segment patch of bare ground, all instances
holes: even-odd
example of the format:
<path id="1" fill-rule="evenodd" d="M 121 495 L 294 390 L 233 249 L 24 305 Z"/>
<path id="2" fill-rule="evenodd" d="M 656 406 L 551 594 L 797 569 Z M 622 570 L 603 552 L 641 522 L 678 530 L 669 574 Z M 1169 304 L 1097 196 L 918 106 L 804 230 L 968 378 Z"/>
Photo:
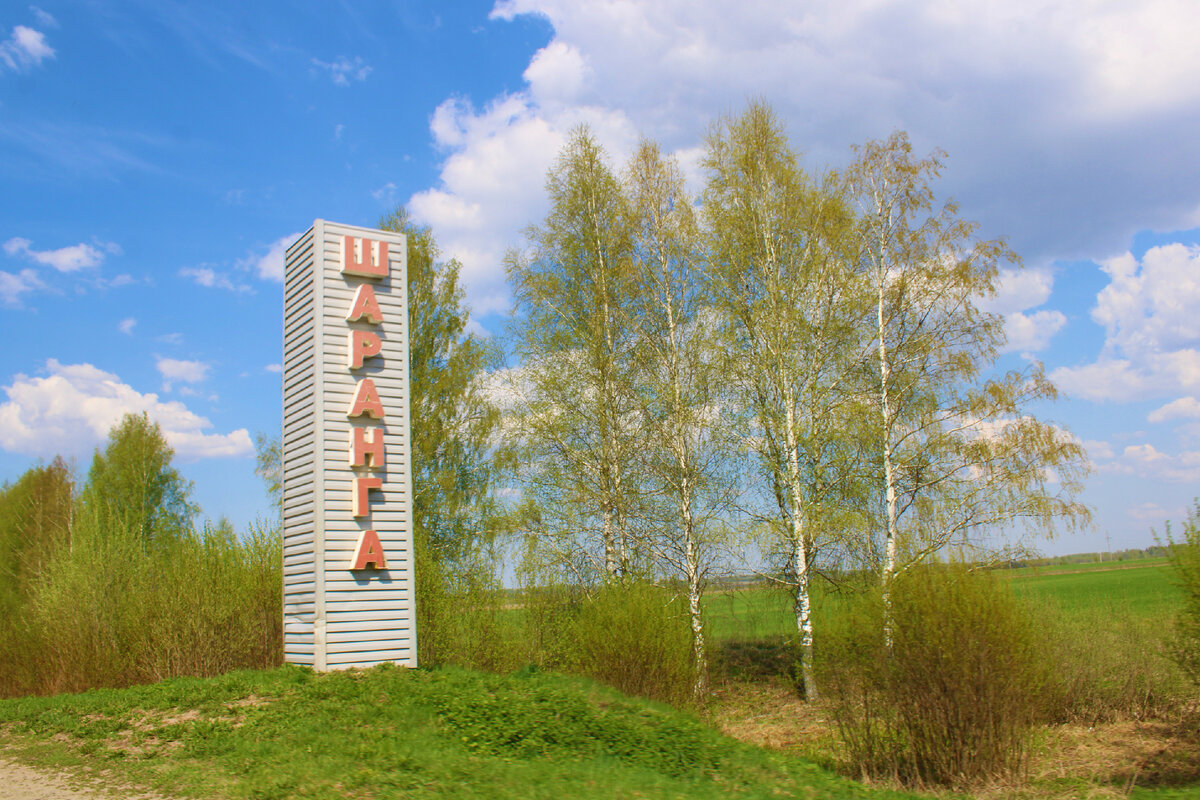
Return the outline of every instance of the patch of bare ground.
<path id="1" fill-rule="evenodd" d="M 1200 785 L 1200 708 L 1195 708 L 1175 720 L 1125 721 L 1090 726 L 1060 725 L 1048 728 L 1032 755 L 1026 776 L 999 778 L 973 788 L 971 794 L 980 800 L 1020 799 L 1075 800 L 1125 797 L 1132 787 L 1176 787 Z M 829 709 L 824 703 L 806 703 L 784 682 L 748 682 L 729 682 L 715 689 L 707 710 L 708 717 L 722 732 L 751 744 L 787 751 L 849 775 L 846 765 L 840 761 L 841 743 Z"/>
<path id="2" fill-rule="evenodd" d="M 765 747 L 795 752 L 824 766 L 834 768 L 839 743 L 836 726 L 822 703 L 806 703 L 784 682 L 757 682 L 730 682 L 714 689 L 707 710 L 710 719 L 722 732 L 746 742 Z"/>
<path id="3" fill-rule="evenodd" d="M 0 741 L 0 791 L 5 800 L 112 800 L 117 797 L 123 800 L 164 800 L 160 795 L 150 794 L 124 786 L 115 786 L 105 783 L 103 777 L 91 778 L 72 776 L 44 769 L 38 769 L 8 760 L 3 754 L 3 743 Z"/>

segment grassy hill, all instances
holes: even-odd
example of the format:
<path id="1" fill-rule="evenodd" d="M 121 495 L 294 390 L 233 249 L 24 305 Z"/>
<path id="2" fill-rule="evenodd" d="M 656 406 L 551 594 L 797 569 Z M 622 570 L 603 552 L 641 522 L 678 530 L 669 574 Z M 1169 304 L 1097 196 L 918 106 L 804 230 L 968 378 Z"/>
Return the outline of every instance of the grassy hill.
<path id="1" fill-rule="evenodd" d="M 502 676 L 455 670 L 413 671 L 386 667 L 363 672 L 323 674 L 286 666 L 272 671 L 244 671 L 212 679 L 176 679 L 136 688 L 0 701 L 0 720 L 7 750 L 29 762 L 105 773 L 106 779 L 136 784 L 176 796 L 246 798 L 555 798 L 894 798 L 914 796 L 864 788 L 799 759 L 749 746 L 721 735 L 687 713 L 629 698 L 591 682 L 531 671 Z"/>

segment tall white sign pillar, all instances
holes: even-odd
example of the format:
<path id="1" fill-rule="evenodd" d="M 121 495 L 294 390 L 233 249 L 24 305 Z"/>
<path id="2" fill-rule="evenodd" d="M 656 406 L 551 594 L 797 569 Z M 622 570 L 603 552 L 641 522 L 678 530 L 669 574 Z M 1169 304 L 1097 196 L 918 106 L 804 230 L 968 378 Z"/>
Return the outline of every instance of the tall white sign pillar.
<path id="1" fill-rule="evenodd" d="M 416 645 L 411 498 L 408 335 L 406 284 L 406 238 L 401 234 L 319 220 L 287 250 L 284 300 L 283 555 L 284 649 L 286 662 L 311 666 L 318 671 L 392 663 L 416 667 Z"/>

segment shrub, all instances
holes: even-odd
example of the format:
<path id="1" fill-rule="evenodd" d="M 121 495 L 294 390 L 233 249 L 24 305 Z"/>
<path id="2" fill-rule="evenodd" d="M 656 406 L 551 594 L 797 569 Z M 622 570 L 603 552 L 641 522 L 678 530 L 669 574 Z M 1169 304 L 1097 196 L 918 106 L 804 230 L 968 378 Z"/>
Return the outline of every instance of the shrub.
<path id="1" fill-rule="evenodd" d="M 667 590 L 642 581 L 609 582 L 580 603 L 573 628 L 573 645 L 565 666 L 571 671 L 606 683 L 626 693 L 679 705 L 690 703 L 693 673 L 692 640 L 686 609 L 677 597 Z"/>
<path id="2" fill-rule="evenodd" d="M 891 647 L 883 640 L 883 603 L 874 592 L 855 604 L 827 632 L 822 661 L 835 716 L 852 766 L 864 776 L 897 779 L 907 784 L 964 786 L 986 777 L 1020 770 L 1026 762 L 1033 728 L 1037 721 L 1049 675 L 1038 636 L 1025 607 L 995 578 L 956 566 L 931 565 L 897 577 L 891 597 Z"/>
<path id="3" fill-rule="evenodd" d="M 1171 650 L 1174 659 L 1193 681 L 1200 684 L 1200 500 L 1196 504 L 1183 528 L 1183 539 L 1179 542 L 1174 542 L 1169 526 L 1166 532 L 1168 544 L 1168 555 L 1183 595 L 1183 607 L 1177 616 Z"/>
<path id="4" fill-rule="evenodd" d="M 280 542 L 278 530 L 258 524 L 240 539 L 226 523 L 148 542 L 140 529 L 134 530 L 113 517 L 84 509 L 74 516 L 70 546 L 58 549 L 45 566 L 19 619 L 8 624 L 2 644 L 21 659 L 0 684 L 10 694 L 80 691 L 98 687 L 121 687 L 180 675 L 209 676 L 240 668 L 263 668 L 280 664 L 282 653 Z"/>
<path id="5" fill-rule="evenodd" d="M 501 624 L 501 591 L 494 577 L 495 567 L 489 560 L 480 556 L 465 565 L 452 568 L 432 557 L 426 544 L 419 542 L 416 551 L 415 573 L 417 605 L 418 658 L 422 666 L 452 665 L 466 668 L 502 671 L 512 666 L 504 640 Z"/>

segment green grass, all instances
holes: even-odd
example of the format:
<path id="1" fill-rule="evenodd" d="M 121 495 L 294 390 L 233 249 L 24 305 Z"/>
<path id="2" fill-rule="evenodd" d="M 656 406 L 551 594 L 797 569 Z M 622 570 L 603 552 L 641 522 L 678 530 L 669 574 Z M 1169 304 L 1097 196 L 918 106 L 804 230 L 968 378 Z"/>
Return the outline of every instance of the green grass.
<path id="1" fill-rule="evenodd" d="M 1011 580 L 1019 594 L 1035 602 L 1050 602 L 1067 615 L 1101 610 L 1135 618 L 1169 618 L 1179 607 L 1182 597 L 1179 589 L 1173 582 L 1171 570 L 1164 559 L 1147 559 L 1143 561 L 1105 562 L 1007 570 L 997 573 Z M 791 596 L 781 588 L 757 586 L 740 590 L 709 592 L 703 599 L 710 638 L 715 642 L 774 638 L 794 635 L 796 631 Z M 813 585 L 812 600 L 816 624 L 838 612 L 843 596 L 818 583 Z"/>
<path id="2" fill-rule="evenodd" d="M 1120 608 L 1124 614 L 1135 617 L 1166 616 L 1173 614 L 1180 606 L 1182 595 L 1177 585 L 1173 582 L 1171 570 L 1164 562 L 1149 562 L 1144 565 L 1108 570 L 1092 569 L 1073 572 L 1034 572 L 1012 576 L 1013 585 L 1019 593 L 1033 600 L 1051 600 L 1066 613 L 1103 608 Z"/>
<path id="3" fill-rule="evenodd" d="M 856 798 L 913 797 L 865 788 L 796 758 L 755 748 L 722 736 L 691 715 L 627 697 L 593 683 L 530 670 L 505 676 L 455 670 L 433 671 L 390 668 L 319 675 L 297 667 L 262 672 L 246 671 L 208 679 L 176 679 L 138 688 L 0 701 L 0 718 L 10 751 L 33 763 L 103 772 L 113 779 L 185 797 L 272 798 L 561 798 L 572 797 L 709 798 L 823 797 Z"/>

